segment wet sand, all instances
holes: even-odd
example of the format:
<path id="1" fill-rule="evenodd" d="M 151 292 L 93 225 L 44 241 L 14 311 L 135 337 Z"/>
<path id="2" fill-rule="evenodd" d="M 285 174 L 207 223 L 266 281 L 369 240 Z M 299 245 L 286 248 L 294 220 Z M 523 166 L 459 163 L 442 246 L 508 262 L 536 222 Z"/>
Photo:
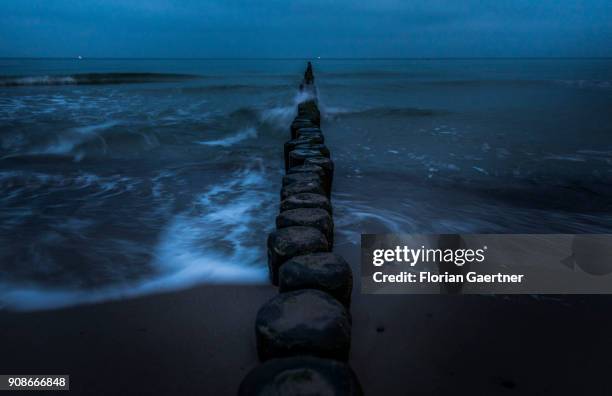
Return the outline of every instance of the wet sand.
<path id="1" fill-rule="evenodd" d="M 355 292 L 353 303 L 353 342 L 350 362 L 361 381 L 367 395 L 456 394 L 461 391 L 477 395 L 508 394 L 610 394 L 607 371 L 612 353 L 612 322 L 609 318 L 610 299 L 605 297 L 573 297 L 570 303 L 551 300 L 537 301 L 530 297 L 430 296 L 366 296 Z M 257 364 L 253 326 L 257 309 L 277 291 L 272 286 L 208 285 L 189 290 L 128 300 L 49 311 L 18 313 L 0 311 L 0 374 L 70 374 L 73 394 L 213 394 L 217 395 L 234 394 L 244 375 Z"/>
<path id="2" fill-rule="evenodd" d="M 239 383 L 247 372 L 256 364 L 256 352 L 254 342 L 254 323 L 257 310 L 262 303 L 276 292 L 271 286 L 214 286 L 208 285 L 185 291 L 58 310 L 20 313 L 0 312 L 0 373 L 7 374 L 70 374 L 72 393 L 89 395 L 128 394 L 207 394 L 216 395 L 235 394 Z"/>

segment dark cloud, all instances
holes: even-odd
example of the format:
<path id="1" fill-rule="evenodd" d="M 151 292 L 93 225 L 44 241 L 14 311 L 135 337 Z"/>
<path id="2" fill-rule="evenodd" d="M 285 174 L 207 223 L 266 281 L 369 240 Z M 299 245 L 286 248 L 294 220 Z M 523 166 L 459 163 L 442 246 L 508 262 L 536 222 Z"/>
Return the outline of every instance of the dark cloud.
<path id="1" fill-rule="evenodd" d="M 512 1 L 482 0 L 440 0 L 418 1 L 383 0 L 367 2 L 310 0 L 290 1 L 187 0 L 183 1 L 146 0 L 59 0 L 53 1 L 5 0 L 0 3 L 0 56 L 71 56 L 82 54 L 88 56 L 149 57 L 294 57 L 318 55 L 332 57 L 539 56 L 612 56 L 612 26 L 608 21 L 612 15 L 612 2 L 608 0 L 516 0 Z"/>

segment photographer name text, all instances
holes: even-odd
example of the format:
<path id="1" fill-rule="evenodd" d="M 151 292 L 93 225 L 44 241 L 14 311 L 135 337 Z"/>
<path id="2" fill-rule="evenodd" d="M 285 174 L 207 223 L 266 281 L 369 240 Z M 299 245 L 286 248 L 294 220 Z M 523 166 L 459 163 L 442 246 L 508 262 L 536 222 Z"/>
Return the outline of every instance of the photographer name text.
<path id="1" fill-rule="evenodd" d="M 467 264 L 485 262 L 487 246 L 484 246 L 480 249 L 445 249 L 420 247 L 416 249 L 405 246 L 397 246 L 393 249 L 377 249 L 372 252 L 372 264 L 376 267 L 391 264 L 406 264 L 412 267 L 424 263 L 434 263 L 438 265 L 453 264 L 459 269 Z M 500 273 L 486 274 L 480 274 L 474 271 L 470 271 L 463 273 L 451 273 L 447 272 L 439 273 L 427 271 L 405 271 L 391 274 L 378 271 L 372 274 L 373 281 L 377 283 L 519 283 L 523 282 L 525 275 L 521 274 L 504 274 Z"/>

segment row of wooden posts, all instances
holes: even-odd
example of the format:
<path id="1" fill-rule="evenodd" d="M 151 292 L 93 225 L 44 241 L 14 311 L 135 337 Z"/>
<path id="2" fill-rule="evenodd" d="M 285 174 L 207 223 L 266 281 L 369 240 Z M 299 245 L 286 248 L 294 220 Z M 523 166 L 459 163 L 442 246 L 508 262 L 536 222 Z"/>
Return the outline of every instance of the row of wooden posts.
<path id="1" fill-rule="evenodd" d="M 321 119 L 312 67 L 309 61 L 300 89 L 308 99 L 298 104 L 298 113 L 291 125 L 289 139 L 284 146 L 285 173 L 280 194 L 280 212 L 276 219 L 276 230 L 269 234 L 267 244 L 270 281 L 278 287 L 279 293 L 260 308 L 257 314 L 255 329 L 258 356 L 261 363 L 244 378 L 239 389 L 239 395 L 265 395 L 322 394 L 362 395 L 362 389 L 354 373 L 347 363 L 350 350 L 352 321 L 350 311 L 353 276 L 349 264 L 340 256 L 332 252 L 334 240 L 333 209 L 330 201 L 335 166 L 321 129 Z"/>

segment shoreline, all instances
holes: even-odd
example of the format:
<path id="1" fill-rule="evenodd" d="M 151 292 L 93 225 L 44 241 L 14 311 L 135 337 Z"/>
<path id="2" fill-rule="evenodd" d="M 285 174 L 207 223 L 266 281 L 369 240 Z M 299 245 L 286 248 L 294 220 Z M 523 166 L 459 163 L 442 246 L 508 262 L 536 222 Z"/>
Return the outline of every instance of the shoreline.
<path id="1" fill-rule="evenodd" d="M 605 378 L 612 344 L 608 335 L 612 329 L 612 319 L 608 319 L 609 298 L 578 296 L 538 301 L 528 296 L 504 297 L 466 296 L 361 295 L 357 275 L 353 299 L 353 340 L 349 362 L 357 374 L 366 394 L 456 394 L 457 390 L 471 390 L 478 394 L 505 394 L 514 388 L 528 394 L 586 392 L 594 395 L 605 394 L 609 387 L 590 378 Z M 26 312 L 0 311 L 0 371 L 4 374 L 71 374 L 71 391 L 76 394 L 101 395 L 119 391 L 126 393 L 235 394 L 244 375 L 259 364 L 253 334 L 253 324 L 258 307 L 278 292 L 272 286 L 204 285 L 187 290 L 140 297 L 132 299 L 46 311 Z M 356 259 L 343 252 L 357 273 Z"/>

